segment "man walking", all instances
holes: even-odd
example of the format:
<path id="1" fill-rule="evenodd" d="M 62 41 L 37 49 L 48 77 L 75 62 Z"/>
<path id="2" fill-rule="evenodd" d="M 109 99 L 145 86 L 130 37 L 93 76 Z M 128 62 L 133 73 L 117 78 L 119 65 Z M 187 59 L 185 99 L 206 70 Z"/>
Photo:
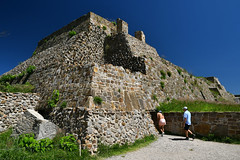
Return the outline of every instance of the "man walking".
<path id="1" fill-rule="evenodd" d="M 187 106 L 183 107 L 184 112 L 183 119 L 183 124 L 185 132 L 186 138 L 186 140 L 189 140 L 188 133 L 189 133 L 193 136 L 193 140 L 195 138 L 195 134 L 193 134 L 191 130 L 189 128 L 191 125 L 191 113 L 189 112 L 187 107 L 185 107 Z"/>

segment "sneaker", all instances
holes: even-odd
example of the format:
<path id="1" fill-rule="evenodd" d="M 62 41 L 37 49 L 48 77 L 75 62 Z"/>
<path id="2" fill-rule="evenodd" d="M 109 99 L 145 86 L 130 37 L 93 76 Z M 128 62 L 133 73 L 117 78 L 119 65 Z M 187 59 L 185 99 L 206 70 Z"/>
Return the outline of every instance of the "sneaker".
<path id="1" fill-rule="evenodd" d="M 195 139 L 195 135 L 196 136 L 194 133 L 192 138 Z"/>
<path id="2" fill-rule="evenodd" d="M 185 140 L 189 140 L 189 137 L 186 137 Z"/>

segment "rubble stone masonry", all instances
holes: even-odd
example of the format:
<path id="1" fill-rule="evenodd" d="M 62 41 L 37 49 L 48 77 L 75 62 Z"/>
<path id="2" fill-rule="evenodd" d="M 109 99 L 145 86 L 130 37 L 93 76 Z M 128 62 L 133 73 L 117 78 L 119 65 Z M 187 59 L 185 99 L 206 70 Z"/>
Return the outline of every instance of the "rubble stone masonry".
<path id="1" fill-rule="evenodd" d="M 191 118 L 192 116 L 192 125 L 190 129 L 191 130 L 195 133 L 204 136 L 208 136 L 208 134 L 213 134 L 217 136 L 225 137 L 225 136 L 237 138 L 240 138 L 240 112 L 193 112 Z M 181 127 L 183 120 L 183 113 L 164 113 L 165 119 L 166 117 L 167 124 L 165 127 L 166 131 L 168 131 L 174 134 L 178 134 L 185 135 L 184 132 L 182 125 Z"/>

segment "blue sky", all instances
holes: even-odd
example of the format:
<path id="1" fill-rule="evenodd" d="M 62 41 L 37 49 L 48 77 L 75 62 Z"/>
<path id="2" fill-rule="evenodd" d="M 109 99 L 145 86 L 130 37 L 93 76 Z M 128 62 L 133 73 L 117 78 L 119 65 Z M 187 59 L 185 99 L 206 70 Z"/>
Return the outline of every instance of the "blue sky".
<path id="1" fill-rule="evenodd" d="M 94 0 L 89 1 L 73 0 L 43 0 L 39 1 L 27 0 L 0 0 L 0 75 L 8 71 L 31 56 L 37 45 L 38 41 L 67 24 L 90 11 L 110 20 L 114 20 L 120 18 L 126 21 L 129 26 L 129 32 L 132 36 L 136 30 L 143 30 L 146 36 L 146 42 L 158 50 L 159 55 L 179 66 L 184 68 L 195 76 L 213 76 L 218 77 L 220 81 L 230 93 L 236 94 L 240 94 L 240 53 L 240 0 L 123 0 L 119 1 L 107 0 L 102 1 Z"/>

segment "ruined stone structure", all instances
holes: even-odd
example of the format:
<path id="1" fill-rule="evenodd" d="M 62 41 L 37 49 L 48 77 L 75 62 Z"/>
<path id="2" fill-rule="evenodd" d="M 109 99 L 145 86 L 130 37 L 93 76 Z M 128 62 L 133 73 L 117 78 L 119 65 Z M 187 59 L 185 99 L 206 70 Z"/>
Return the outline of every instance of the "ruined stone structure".
<path id="1" fill-rule="evenodd" d="M 90 12 L 48 36 L 39 42 L 35 51 L 36 55 L 33 56 L 5 74 L 18 74 L 31 65 L 36 66 L 35 72 L 28 77 L 28 81 L 35 86 L 35 92 L 39 94 L 41 98 L 36 109 L 45 116 L 48 114 L 55 124 L 69 132 L 77 134 L 83 145 L 93 152 L 95 151 L 99 142 L 108 144 L 121 143 L 128 141 L 132 142 L 137 139 L 149 134 L 157 134 L 152 121 L 148 119 L 150 118 L 149 111 L 154 110 L 158 103 L 170 99 L 202 99 L 210 101 L 218 101 L 222 100 L 234 102 L 234 96 L 228 93 L 216 78 L 211 79 L 199 78 L 193 76 L 183 69 L 160 57 L 155 49 L 145 42 L 145 34 L 141 31 L 137 31 L 134 37 L 128 34 L 128 24 L 124 21 L 118 18 L 116 24 L 109 21 L 91 12 Z M 52 93 L 56 88 L 60 93 L 60 100 L 57 108 L 50 113 L 47 106 L 47 102 Z M 101 104 L 96 104 L 93 100 L 96 96 L 101 97 L 104 102 Z M 63 109 L 58 108 L 63 101 L 67 102 L 67 108 Z M 70 31 L 75 31 L 76 35 L 69 34 Z"/>

